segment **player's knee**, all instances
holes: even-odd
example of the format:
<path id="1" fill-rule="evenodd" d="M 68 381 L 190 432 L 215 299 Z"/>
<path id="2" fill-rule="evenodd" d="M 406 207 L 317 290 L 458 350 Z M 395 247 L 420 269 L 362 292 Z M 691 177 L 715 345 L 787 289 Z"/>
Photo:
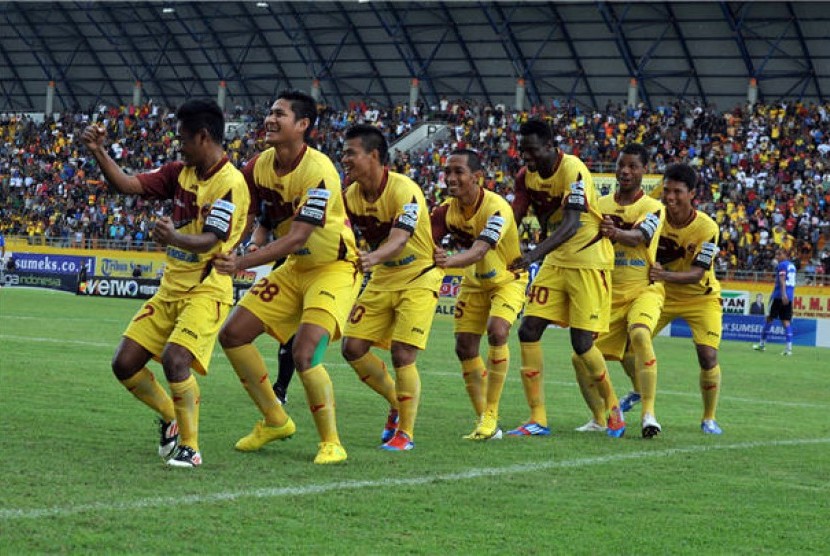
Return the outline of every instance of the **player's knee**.
<path id="1" fill-rule="evenodd" d="M 593 334 L 589 331 L 575 329 L 571 327 L 571 342 L 573 350 L 579 355 L 583 355 L 593 347 Z"/>
<path id="2" fill-rule="evenodd" d="M 369 350 L 363 349 L 362 343 L 349 338 L 344 338 L 341 344 L 341 355 L 348 361 L 353 361 L 362 357 Z"/>
<path id="3" fill-rule="evenodd" d="M 455 351 L 457 356 L 460 361 L 463 361 L 475 358 L 478 354 L 477 346 L 473 347 L 463 343 L 457 342 L 455 347 Z"/>
<path id="4" fill-rule="evenodd" d="M 540 340 L 548 324 L 548 321 L 537 317 L 528 316 L 522 319 L 521 324 L 519 328 L 518 335 L 521 342 L 536 342 Z"/>
<path id="5" fill-rule="evenodd" d="M 393 342 L 391 348 L 391 357 L 393 365 L 396 368 L 407 366 L 415 363 L 418 349 L 413 346 L 396 342 Z"/>
<path id="6" fill-rule="evenodd" d="M 131 364 L 122 356 L 118 353 L 115 353 L 111 362 L 111 367 L 114 375 L 120 382 L 130 378 L 140 370 L 140 368 L 135 368 L 135 365 Z"/>
<path id="7" fill-rule="evenodd" d="M 717 354 L 717 350 L 708 346 L 697 346 L 697 352 L 699 364 L 702 369 L 707 370 L 711 369 L 718 365 Z"/>
<path id="8" fill-rule="evenodd" d="M 223 349 L 227 349 L 241 346 L 243 343 L 235 332 L 234 327 L 230 322 L 226 322 L 219 331 L 218 338 L 219 342 Z"/>
<path id="9" fill-rule="evenodd" d="M 639 326 L 634 326 L 629 332 L 629 337 L 633 349 L 638 350 L 646 350 L 651 343 L 651 334 L 647 327 Z"/>
<path id="10" fill-rule="evenodd" d="M 506 344 L 508 340 L 509 332 L 509 328 L 505 329 L 501 327 L 491 327 L 488 331 L 488 342 L 490 346 L 501 346 Z"/>
<path id="11" fill-rule="evenodd" d="M 181 348 L 172 344 L 168 344 L 162 354 L 162 365 L 165 376 L 169 382 L 180 382 L 187 379 L 190 374 L 190 366 L 193 361 L 193 357 L 185 348 Z"/>

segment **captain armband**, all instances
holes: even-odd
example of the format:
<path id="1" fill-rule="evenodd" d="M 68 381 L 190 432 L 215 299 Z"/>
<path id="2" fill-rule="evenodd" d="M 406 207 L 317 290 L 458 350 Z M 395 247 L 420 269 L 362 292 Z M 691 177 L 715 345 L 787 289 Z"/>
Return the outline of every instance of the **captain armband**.
<path id="1" fill-rule="evenodd" d="M 410 233 L 414 233 L 418 220 L 419 207 L 417 203 L 411 203 L 403 205 L 403 211 L 396 220 L 394 227 L 402 229 Z"/>
<path id="2" fill-rule="evenodd" d="M 588 212 L 588 204 L 585 189 L 585 181 L 579 180 L 570 185 L 570 192 L 567 197 L 566 203 L 564 208 L 584 212 Z"/>
<path id="3" fill-rule="evenodd" d="M 505 221 L 505 219 L 498 215 L 493 215 L 488 220 L 484 228 L 480 233 L 478 239 L 484 241 L 494 247 L 500 240 Z"/>
<path id="4" fill-rule="evenodd" d="M 637 228 L 643 235 L 647 243 L 650 243 L 656 232 L 660 224 L 660 220 L 658 216 L 654 214 L 648 214 L 645 219 Z"/>
<path id="5" fill-rule="evenodd" d="M 221 199 L 213 204 L 205 219 L 204 225 L 202 229 L 203 233 L 209 232 L 214 234 L 221 240 L 227 240 L 231 230 L 235 205 L 231 202 Z"/>
<path id="6" fill-rule="evenodd" d="M 317 188 L 308 190 L 307 199 L 299 208 L 295 216 L 295 221 L 305 222 L 317 226 L 324 227 L 326 219 L 326 211 L 331 192 L 327 190 Z"/>
<path id="7" fill-rule="evenodd" d="M 715 259 L 718 249 L 717 245 L 715 243 L 707 242 L 702 243 L 700 251 L 694 259 L 693 264 L 694 265 L 708 270 L 712 265 Z"/>

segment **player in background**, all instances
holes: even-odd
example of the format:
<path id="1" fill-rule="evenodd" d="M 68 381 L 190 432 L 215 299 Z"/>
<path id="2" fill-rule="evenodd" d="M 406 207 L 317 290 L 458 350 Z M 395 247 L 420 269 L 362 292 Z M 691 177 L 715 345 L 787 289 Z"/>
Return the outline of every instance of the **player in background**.
<path id="1" fill-rule="evenodd" d="M 477 185 L 483 172 L 477 152 L 458 148 L 447 158 L 445 170 L 449 198 L 434 210 L 431 218 L 433 242 L 438 246 L 448 233 L 464 251 L 448 256 L 442 248 L 436 248 L 435 262 L 441 268 L 465 268 L 454 313 L 455 350 L 460 361 L 465 384 L 477 418 L 476 428 L 464 438 L 472 440 L 501 439 L 503 434 L 498 422 L 499 403 L 509 366 L 509 348 L 507 343 L 511 326 L 522 310 L 528 278 L 524 270 L 509 271 L 508 266 L 521 256 L 518 231 L 510 205 L 500 196 Z M 486 365 L 479 355 L 481 336 L 486 332 L 489 346 Z"/>
<path id="2" fill-rule="evenodd" d="M 666 211 L 666 218 L 660 235 L 656 262 L 650 269 L 649 276 L 652 281 L 665 283 L 665 302 L 655 333 L 677 318 L 683 318 L 691 329 L 700 367 L 699 382 L 703 403 L 703 413 L 701 428 L 704 434 L 723 434 L 715 419 L 721 381 L 721 371 L 717 358 L 722 332 L 722 311 L 720 299 L 721 288 L 714 272 L 714 264 L 718 249 L 718 226 L 708 215 L 695 209 L 692 203 L 697 183 L 697 173 L 688 164 L 671 164 L 664 171 L 662 196 Z"/>
<path id="3" fill-rule="evenodd" d="M 388 146 L 383 134 L 374 126 L 356 125 L 346 130 L 342 161 L 350 184 L 344 193 L 347 214 L 353 226 L 364 238 L 371 250 L 359 253 L 359 265 L 364 273 L 372 273 L 367 285 L 353 307 L 344 334 L 342 353 L 362 381 L 388 401 L 390 408 L 381 438 L 381 448 L 390 451 L 405 451 L 414 448 L 414 427 L 420 398 L 421 382 L 416 365 L 417 351 L 425 349 L 436 307 L 443 274 L 436 266 L 427 205 L 420 187 L 406 176 L 390 171 L 387 166 Z M 396 377 L 393 381 L 383 360 L 369 350 L 373 346 L 390 350 Z"/>
<path id="4" fill-rule="evenodd" d="M 322 362 L 328 343 L 339 338 L 359 288 L 355 239 L 345 213 L 339 176 L 330 159 L 322 153 L 308 146 L 305 141 L 318 117 L 315 100 L 303 93 L 286 91 L 280 94 L 264 120 L 265 140 L 270 147 L 259 156 L 253 167 L 256 197 L 268 199 L 292 211 L 293 217 L 288 232 L 255 251 L 238 257 L 232 252 L 216 258 L 215 264 L 223 273 L 232 274 L 239 270 L 273 262 L 287 256 L 287 261 L 253 286 L 239 303 L 220 332 L 220 343 L 245 388 L 263 416 L 251 433 L 238 441 L 235 447 L 241 451 L 257 451 L 270 441 L 291 437 L 297 428 L 277 399 L 268 381 L 268 372 L 259 350 L 252 343 L 265 331 L 283 344 L 294 335 L 293 356 L 320 439 L 315 464 L 330 464 L 345 461 L 347 454 L 340 441 L 336 426 L 334 393 L 330 378 Z"/>
<path id="5" fill-rule="evenodd" d="M 212 262 L 214 255 L 234 249 L 247 227 L 249 193 L 243 176 L 229 161 L 223 150 L 224 116 L 218 105 L 211 101 L 192 100 L 184 103 L 177 111 L 180 150 L 183 161 L 165 164 L 158 171 L 132 176 L 125 174 L 108 154 L 104 146 L 105 130 L 90 125 L 82 134 L 83 143 L 96 160 L 108 182 L 121 193 L 174 201 L 173 215 L 159 218 L 153 231 L 153 239 L 166 247 L 165 268 L 158 291 L 137 313 L 128 327 L 112 361 L 113 373 L 133 395 L 160 415 L 160 442 L 158 452 L 173 467 L 194 467 L 202 464 L 198 441 L 200 390 L 191 368 L 202 374 L 207 373 L 217 334 L 233 303 L 232 278 L 217 272 Z M 158 383 L 146 365 L 151 358 L 161 361 L 173 398 Z"/>
<path id="6" fill-rule="evenodd" d="M 600 234 L 600 225 L 603 219 L 597 205 L 597 195 L 590 172 L 581 160 L 554 147 L 550 128 L 542 121 L 532 120 L 521 125 L 519 148 L 526 167 L 517 177 L 518 189 L 522 187 L 551 199 L 549 206 L 559 206 L 550 218 L 555 228 L 536 248 L 525 254 L 513 268 L 522 269 L 543 258 L 543 262 L 528 294 L 528 305 L 519 330 L 522 361 L 522 380 L 531 414 L 529 420 L 508 433 L 515 436 L 550 436 L 543 395 L 543 356 L 541 338 L 549 323 L 570 328 L 570 337 L 573 350 L 572 361 L 579 384 L 597 390 L 610 413 L 599 417 L 598 425 L 606 428 L 608 436 L 619 437 L 625 433 L 625 423 L 602 354 L 594 344 L 594 335 L 608 331 L 611 296 L 611 272 L 613 268 L 613 250 L 610 242 Z"/>
<path id="7" fill-rule="evenodd" d="M 781 355 L 792 356 L 792 343 L 793 335 L 791 322 L 792 318 L 792 303 L 796 282 L 796 269 L 794 265 L 789 259 L 787 249 L 778 248 L 775 256 L 777 261 L 775 285 L 770 298 L 771 302 L 768 316 L 766 318 L 759 344 L 753 345 L 753 349 L 760 351 L 765 351 L 767 337 L 775 319 L 780 320 L 785 329 L 786 348 Z"/>
<path id="8" fill-rule="evenodd" d="M 642 436 L 649 439 L 662 431 L 654 415 L 657 373 L 657 362 L 652 341 L 652 336 L 661 311 L 665 293 L 663 283 L 650 283 L 649 268 L 656 260 L 656 253 L 665 210 L 660 202 L 644 194 L 642 187 L 642 179 L 647 167 L 649 157 L 647 149 L 641 144 L 634 143 L 625 146 L 619 155 L 616 166 L 617 192 L 599 198 L 599 209 L 604 216 L 600 232 L 613 243 L 615 264 L 612 276 L 613 285 L 609 331 L 600 335 L 596 343 L 606 360 L 623 361 L 627 344 L 633 353 L 635 365 L 631 377 L 642 397 Z M 583 394 L 593 414 L 593 419 L 577 431 L 604 430 L 597 422 L 608 410 L 597 392 L 589 385 L 581 384 Z"/>

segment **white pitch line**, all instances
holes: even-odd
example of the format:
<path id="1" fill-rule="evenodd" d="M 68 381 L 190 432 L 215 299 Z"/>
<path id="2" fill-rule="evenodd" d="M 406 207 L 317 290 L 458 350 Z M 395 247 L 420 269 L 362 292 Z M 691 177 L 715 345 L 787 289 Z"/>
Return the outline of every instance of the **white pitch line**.
<path id="1" fill-rule="evenodd" d="M 636 452 L 576 459 L 518 464 L 502 467 L 472 468 L 461 472 L 406 478 L 389 478 L 373 480 L 349 481 L 315 484 L 296 487 L 280 487 L 249 490 L 218 492 L 212 494 L 146 498 L 130 501 L 105 502 L 31 509 L 0 509 L 0 521 L 62 517 L 91 512 L 127 511 L 161 507 L 169 508 L 179 506 L 234 501 L 246 498 L 276 498 L 294 496 L 305 496 L 337 491 L 408 486 L 461 481 L 487 477 L 501 476 L 555 469 L 578 468 L 631 460 L 673 456 L 723 450 L 747 450 L 771 447 L 787 447 L 830 443 L 830 438 L 815 438 L 760 442 L 747 442 L 723 445 L 702 445 L 662 450 Z"/>

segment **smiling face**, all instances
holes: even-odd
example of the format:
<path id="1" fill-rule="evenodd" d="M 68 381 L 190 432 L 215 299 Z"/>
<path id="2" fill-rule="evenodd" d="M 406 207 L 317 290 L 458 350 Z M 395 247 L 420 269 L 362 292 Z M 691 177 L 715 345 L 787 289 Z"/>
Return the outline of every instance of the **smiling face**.
<path id="1" fill-rule="evenodd" d="M 356 137 L 346 140 L 342 154 L 341 161 L 347 175 L 350 180 L 365 183 L 367 178 L 371 175 L 371 169 L 379 164 L 376 150 L 367 153 L 361 139 Z"/>
<path id="2" fill-rule="evenodd" d="M 456 154 L 448 157 L 445 167 L 446 181 L 449 196 L 461 199 L 471 197 L 477 193 L 476 174 L 471 171 L 469 165 L 467 156 L 462 154 Z"/>
<path id="3" fill-rule="evenodd" d="M 645 172 L 645 168 L 639 155 L 635 154 L 627 154 L 623 153 L 618 157 L 616 168 L 616 177 L 620 193 L 631 193 L 636 191 L 641 188 L 642 179 Z"/>
<path id="4" fill-rule="evenodd" d="M 294 142 L 298 140 L 303 141 L 305 130 L 310 124 L 307 118 L 297 118 L 294 112 L 290 101 L 282 98 L 275 101 L 264 121 L 265 135 L 265 143 L 271 146 Z"/>
<path id="5" fill-rule="evenodd" d="M 694 194 L 685 182 L 671 179 L 665 179 L 663 183 L 662 201 L 666 207 L 669 218 L 674 222 L 682 222 L 687 220 L 693 210 L 692 201 Z"/>

